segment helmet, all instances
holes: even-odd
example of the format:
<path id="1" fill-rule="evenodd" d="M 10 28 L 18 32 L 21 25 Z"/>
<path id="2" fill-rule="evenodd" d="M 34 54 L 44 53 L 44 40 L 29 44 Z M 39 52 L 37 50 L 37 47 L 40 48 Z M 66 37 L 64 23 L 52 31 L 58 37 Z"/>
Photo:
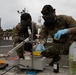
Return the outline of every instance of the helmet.
<path id="1" fill-rule="evenodd" d="M 52 11 L 56 9 L 52 9 L 54 8 L 50 5 L 45 5 L 42 9 L 41 13 L 44 15 L 49 14 L 50 12 L 54 12 Z"/>
<path id="2" fill-rule="evenodd" d="M 24 20 L 22 21 L 26 21 L 30 20 L 31 22 L 31 15 L 28 13 L 23 13 L 21 16 L 21 21 Z"/>

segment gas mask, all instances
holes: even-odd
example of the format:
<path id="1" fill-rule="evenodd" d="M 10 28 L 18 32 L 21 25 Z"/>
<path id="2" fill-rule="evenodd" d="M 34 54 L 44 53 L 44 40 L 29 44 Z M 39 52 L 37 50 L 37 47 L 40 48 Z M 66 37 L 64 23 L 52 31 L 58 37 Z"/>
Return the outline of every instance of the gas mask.
<path id="1" fill-rule="evenodd" d="M 43 15 L 43 20 L 44 18 L 45 22 L 53 22 L 55 17 L 51 14 L 49 15 Z"/>
<path id="2" fill-rule="evenodd" d="M 31 25 L 31 19 L 32 21 L 31 16 L 29 13 L 25 13 L 21 15 L 21 25 L 23 29 L 29 28 L 27 27 Z"/>
<path id="3" fill-rule="evenodd" d="M 55 21 L 55 9 L 50 5 L 45 5 L 42 9 L 41 13 L 42 13 L 43 16 L 42 16 L 45 22 L 44 23 L 45 26 L 50 27 L 51 25 L 51 28 Z"/>
<path id="4" fill-rule="evenodd" d="M 52 27 L 55 21 L 55 16 L 52 14 L 47 14 L 49 15 L 44 15 L 42 16 L 45 22 L 44 23 L 45 26 L 50 27 L 51 26 Z"/>
<path id="5" fill-rule="evenodd" d="M 30 29 L 32 25 L 31 21 L 23 21 L 22 19 L 21 24 L 21 28 L 22 26 L 21 31 L 23 33 L 29 34 L 28 33 L 28 26 Z"/>
<path id="6" fill-rule="evenodd" d="M 29 21 L 23 21 L 22 19 L 21 24 L 23 29 L 27 29 L 29 25 L 30 26 L 31 25 L 31 21 L 27 20 Z"/>

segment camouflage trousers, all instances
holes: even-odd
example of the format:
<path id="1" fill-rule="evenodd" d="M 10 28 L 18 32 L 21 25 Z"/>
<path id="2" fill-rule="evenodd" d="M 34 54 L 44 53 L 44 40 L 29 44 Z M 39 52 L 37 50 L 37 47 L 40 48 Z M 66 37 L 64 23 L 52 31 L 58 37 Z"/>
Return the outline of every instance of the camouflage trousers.
<path id="1" fill-rule="evenodd" d="M 68 43 L 63 44 L 59 43 L 53 43 L 50 48 L 46 50 L 41 53 L 43 57 L 44 56 L 48 58 L 51 58 L 55 56 L 56 55 L 60 55 L 62 51 L 63 54 L 65 52 L 67 55 L 69 51 L 69 48 L 70 44 Z M 51 45 L 46 44 L 48 45 L 45 45 L 45 48 L 47 48 Z"/>
<path id="2" fill-rule="evenodd" d="M 18 49 L 16 51 L 18 56 L 23 56 L 24 52 L 27 51 L 31 52 L 32 50 L 32 44 L 30 43 L 26 43 Z M 18 45 L 18 43 L 15 44 Z"/>

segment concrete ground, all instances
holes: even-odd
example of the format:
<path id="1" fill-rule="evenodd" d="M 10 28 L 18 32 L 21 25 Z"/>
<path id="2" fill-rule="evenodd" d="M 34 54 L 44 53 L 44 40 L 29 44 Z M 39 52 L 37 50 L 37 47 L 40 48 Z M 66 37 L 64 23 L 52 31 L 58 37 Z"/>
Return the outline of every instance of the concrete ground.
<path id="1" fill-rule="evenodd" d="M 41 70 L 39 73 L 38 71 L 36 75 L 70 75 L 68 69 L 66 69 L 60 68 L 59 73 L 55 73 L 53 72 L 53 68 L 51 67 L 46 67 L 44 71 L 43 69 L 42 73 Z M 5 75 L 29 75 L 24 73 L 26 73 L 26 71 L 25 71 L 21 73 L 17 73 L 14 71 L 10 71 L 4 74 Z M 1 75 L 2 75 L 3 72 L 6 72 L 4 71 L 0 71 Z"/>
<path id="2" fill-rule="evenodd" d="M 13 44 L 12 40 L 0 40 L 0 46 L 11 45 Z"/>
<path id="3" fill-rule="evenodd" d="M 42 71 L 38 71 L 34 70 L 38 73 L 35 75 L 70 75 L 69 72 L 69 71 L 68 67 L 61 67 L 60 65 L 59 69 L 59 73 L 54 73 L 53 71 L 53 67 L 49 66 L 46 65 L 45 69 Z M 0 75 L 29 75 L 24 73 L 26 73 L 26 70 L 24 70 L 21 72 L 16 70 L 16 68 L 14 68 L 10 70 L 7 72 L 6 71 L 12 67 L 12 62 L 14 66 L 14 64 L 13 61 L 9 61 L 10 63 L 8 67 L 5 68 L 7 69 L 1 70 L 0 71 Z M 49 60 L 48 58 L 47 61 Z M 4 72 L 5 74 L 3 74 Z M 31 69 L 31 71 L 32 71 L 32 70 Z M 5 73 L 5 72 L 6 72 L 7 73 Z"/>
<path id="4" fill-rule="evenodd" d="M 45 69 L 42 71 L 37 71 L 37 74 L 35 75 L 70 75 L 69 72 L 69 66 L 68 68 L 69 63 L 68 59 L 68 55 L 61 55 L 61 60 L 59 62 L 59 73 L 54 73 L 53 71 L 53 67 L 47 65 L 48 64 L 50 64 L 48 63 L 52 60 L 47 58 L 46 63 L 47 61 L 46 65 Z M 5 59 L 6 58 L 0 58 L 6 60 L 8 62 L 9 62 L 9 66 L 4 69 L 5 70 L 0 70 L 0 75 L 26 75 L 25 72 L 26 74 L 26 70 L 23 71 L 19 73 L 18 74 L 15 68 L 12 69 L 7 72 L 6 72 L 6 71 L 12 67 L 15 63 L 16 62 L 18 61 L 13 61 L 11 60 L 9 61 Z M 14 47 L 12 46 L 4 46 L 6 47 L 2 46 L 4 47 L 0 46 L 0 53 L 6 53 Z M 16 55 L 16 52 L 14 52 L 11 56 L 11 57 Z M 3 74 L 5 72 L 7 73 Z"/>

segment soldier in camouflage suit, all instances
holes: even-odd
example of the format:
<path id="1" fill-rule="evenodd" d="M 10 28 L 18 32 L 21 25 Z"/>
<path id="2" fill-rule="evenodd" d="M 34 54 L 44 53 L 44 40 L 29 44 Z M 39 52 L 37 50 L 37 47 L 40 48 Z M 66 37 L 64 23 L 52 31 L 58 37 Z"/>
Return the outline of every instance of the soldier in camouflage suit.
<path id="1" fill-rule="evenodd" d="M 54 62 L 56 62 L 60 60 L 60 55 L 59 57 L 60 53 L 60 50 L 63 50 L 63 47 L 67 54 L 69 51 L 69 47 L 71 43 L 75 40 L 76 40 L 76 22 L 71 16 L 61 15 L 56 15 L 55 13 L 55 9 L 52 9 L 54 8 L 50 5 L 45 5 L 42 9 L 41 14 L 42 12 L 42 16 L 44 20 L 44 24 L 40 33 L 42 39 L 47 38 L 49 34 L 52 36 L 53 40 L 53 46 L 48 50 L 43 51 L 42 54 L 44 56 L 48 57 L 49 58 L 53 58 L 52 62 L 48 65 L 52 66 Z"/>
<path id="2" fill-rule="evenodd" d="M 21 22 L 16 25 L 16 27 L 13 32 L 13 38 L 14 46 L 18 45 L 18 44 L 24 40 L 29 37 L 29 36 L 28 27 L 32 33 L 32 26 L 33 28 L 33 37 L 31 38 L 35 39 L 36 38 L 35 35 L 37 31 L 36 30 L 36 25 L 33 23 L 32 25 L 32 20 L 30 14 L 28 13 L 23 13 L 21 16 Z M 32 44 L 30 43 L 25 43 L 22 47 L 17 50 L 16 49 L 17 54 L 20 58 L 24 58 L 23 53 L 24 55 L 24 51 L 28 51 L 31 52 L 32 48 Z"/>

